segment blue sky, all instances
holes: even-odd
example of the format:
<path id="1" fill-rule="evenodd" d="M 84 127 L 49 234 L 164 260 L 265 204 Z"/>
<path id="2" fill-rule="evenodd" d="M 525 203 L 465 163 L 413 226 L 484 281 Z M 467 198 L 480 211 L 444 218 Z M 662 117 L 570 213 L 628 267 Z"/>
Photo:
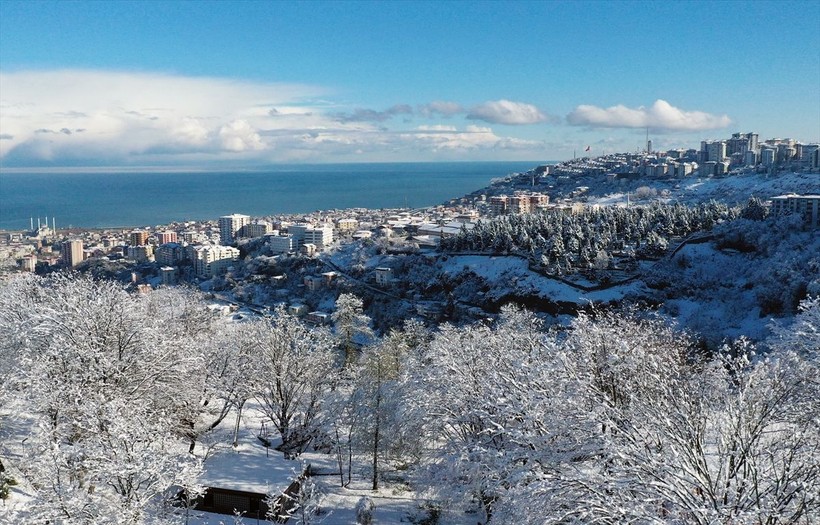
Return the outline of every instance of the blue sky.
<path id="1" fill-rule="evenodd" d="M 701 139 L 725 137 L 735 131 L 757 131 L 761 137 L 790 137 L 806 142 L 820 141 L 820 2 L 460 2 L 216 2 L 196 1 L 180 2 L 47 2 L 0 1 L 0 161 L 3 166 L 92 166 L 247 165 L 287 162 L 430 161 L 443 160 L 562 160 L 590 146 L 592 153 L 635 150 L 642 145 L 648 125 L 656 147 L 696 147 Z"/>

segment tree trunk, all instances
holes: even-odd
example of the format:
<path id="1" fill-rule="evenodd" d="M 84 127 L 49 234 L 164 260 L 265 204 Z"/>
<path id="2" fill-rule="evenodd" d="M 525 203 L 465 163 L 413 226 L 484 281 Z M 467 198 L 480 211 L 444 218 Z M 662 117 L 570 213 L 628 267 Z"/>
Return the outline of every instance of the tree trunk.
<path id="1" fill-rule="evenodd" d="M 374 491 L 378 490 L 378 461 L 379 441 L 380 419 L 381 382 L 381 369 L 380 371 L 381 360 L 377 358 L 377 376 L 375 412 L 375 423 L 373 449 L 373 466 L 372 489 Z"/>
<path id="2" fill-rule="evenodd" d="M 337 459 L 340 471 L 340 486 L 344 487 L 343 457 L 338 428 L 336 428 L 335 431 L 336 437 Z"/>
<path id="3" fill-rule="evenodd" d="M 234 428 L 234 435 L 232 444 L 235 449 L 238 445 L 238 435 L 241 417 L 241 413 L 245 402 L 244 399 L 238 406 L 237 416 Z"/>

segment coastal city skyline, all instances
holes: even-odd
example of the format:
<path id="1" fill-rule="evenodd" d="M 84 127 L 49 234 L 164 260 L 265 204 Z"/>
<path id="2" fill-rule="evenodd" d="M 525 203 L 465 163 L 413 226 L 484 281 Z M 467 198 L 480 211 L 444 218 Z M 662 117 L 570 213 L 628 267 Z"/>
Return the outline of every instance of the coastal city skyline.
<path id="1" fill-rule="evenodd" d="M 410 3 L 331 2 L 298 3 L 212 2 L 3 2 L 0 10 L 0 166 L 7 168 L 255 166 L 283 162 L 367 162 L 485 160 L 561 160 L 584 154 L 642 150 L 648 131 L 656 148 L 696 147 L 701 140 L 752 131 L 766 137 L 788 137 L 807 143 L 820 141 L 820 39 L 815 30 L 820 8 L 815 3 L 787 2 L 647 4 L 634 2 L 510 3 Z"/>

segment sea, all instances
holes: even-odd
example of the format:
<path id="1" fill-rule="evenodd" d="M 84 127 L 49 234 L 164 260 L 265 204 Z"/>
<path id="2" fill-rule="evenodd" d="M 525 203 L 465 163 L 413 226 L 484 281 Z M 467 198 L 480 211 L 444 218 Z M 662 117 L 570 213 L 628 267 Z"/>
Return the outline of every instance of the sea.
<path id="1" fill-rule="evenodd" d="M 473 192 L 489 185 L 492 179 L 532 169 L 545 161 L 499 162 L 397 163 L 278 165 L 255 170 L 189 171 L 140 171 L 116 172 L 103 170 L 63 172 L 0 170 L 0 230 L 26 230 L 39 217 L 51 224 L 55 218 L 57 228 L 105 228 L 151 226 L 184 221 L 210 220 L 226 214 L 239 213 L 256 217 L 350 208 L 420 208 L 440 204 Z"/>

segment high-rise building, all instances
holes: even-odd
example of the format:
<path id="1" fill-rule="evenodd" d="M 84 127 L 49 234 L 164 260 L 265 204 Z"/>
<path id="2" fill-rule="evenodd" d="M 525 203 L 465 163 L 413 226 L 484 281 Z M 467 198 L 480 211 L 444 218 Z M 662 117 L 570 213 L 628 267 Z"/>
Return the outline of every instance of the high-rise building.
<path id="1" fill-rule="evenodd" d="M 710 161 L 721 162 L 726 159 L 727 155 L 727 149 L 725 141 L 714 141 L 706 143 L 706 148 L 707 156 L 706 161 Z"/>
<path id="2" fill-rule="evenodd" d="M 163 232 L 158 232 L 154 235 L 156 235 L 157 241 L 159 245 L 170 243 L 174 243 L 178 242 L 178 237 L 176 232 L 172 231 L 165 231 Z"/>
<path id="3" fill-rule="evenodd" d="M 129 244 L 132 246 L 141 246 L 147 244 L 148 236 L 148 232 L 143 230 L 133 230 L 129 235 Z"/>
<path id="4" fill-rule="evenodd" d="M 521 195 L 513 195 L 509 200 L 509 210 L 511 213 L 522 214 L 526 214 L 530 212 L 530 201 L 529 196 Z"/>
<path id="5" fill-rule="evenodd" d="M 73 239 L 62 242 L 62 261 L 64 265 L 71 267 L 75 267 L 83 261 L 84 257 L 83 244 L 82 240 L 77 239 Z"/>
<path id="6" fill-rule="evenodd" d="M 219 218 L 218 223 L 220 234 L 220 243 L 225 246 L 229 245 L 234 242 L 238 231 L 244 226 L 250 223 L 250 217 L 246 215 L 236 214 L 224 216 Z"/>
<path id="7" fill-rule="evenodd" d="M 765 166 L 769 167 L 775 165 L 777 161 L 777 149 L 770 147 L 761 148 L 760 162 Z"/>
<path id="8" fill-rule="evenodd" d="M 509 198 L 505 195 L 498 196 L 491 196 L 489 206 L 489 211 L 491 216 L 498 216 L 506 214 L 508 212 L 509 202 Z"/>
<path id="9" fill-rule="evenodd" d="M 726 155 L 730 157 L 734 154 L 738 153 L 743 154 L 741 158 L 745 158 L 746 153 L 750 151 L 755 152 L 759 151 L 758 135 L 754 133 L 733 133 L 731 138 L 726 141 Z"/>

